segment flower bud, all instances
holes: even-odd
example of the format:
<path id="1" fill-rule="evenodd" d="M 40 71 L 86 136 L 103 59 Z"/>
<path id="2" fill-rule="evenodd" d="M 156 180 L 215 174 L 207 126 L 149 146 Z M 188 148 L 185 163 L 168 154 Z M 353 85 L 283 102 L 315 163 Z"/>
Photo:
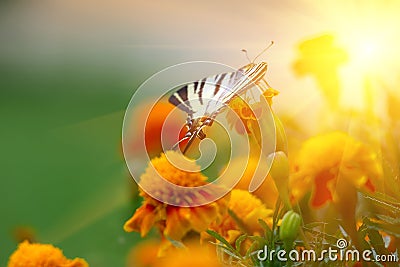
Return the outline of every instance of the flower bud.
<path id="1" fill-rule="evenodd" d="M 277 187 L 283 187 L 287 189 L 288 189 L 288 181 L 290 169 L 288 159 L 285 153 L 281 151 L 278 151 L 269 155 L 268 156 L 268 160 L 273 162 L 272 163 L 270 173 L 273 178 L 275 181 Z"/>
<path id="2" fill-rule="evenodd" d="M 270 174 L 273 179 L 282 201 L 288 209 L 290 207 L 289 192 L 289 174 L 290 168 L 288 159 L 285 153 L 281 151 L 269 154 L 267 160 L 272 161 L 271 169 L 270 170 Z"/>
<path id="3" fill-rule="evenodd" d="M 286 212 L 282 219 L 279 232 L 280 239 L 286 244 L 290 245 L 291 246 L 293 242 L 296 238 L 298 234 L 300 228 L 301 222 L 301 216 L 297 213 L 291 210 L 287 212 Z"/>
<path id="4" fill-rule="evenodd" d="M 274 113 L 273 112 L 273 117 L 275 124 L 276 145 L 276 151 L 282 151 L 286 154 L 288 154 L 288 147 L 286 134 L 282 123 L 278 116 Z"/>

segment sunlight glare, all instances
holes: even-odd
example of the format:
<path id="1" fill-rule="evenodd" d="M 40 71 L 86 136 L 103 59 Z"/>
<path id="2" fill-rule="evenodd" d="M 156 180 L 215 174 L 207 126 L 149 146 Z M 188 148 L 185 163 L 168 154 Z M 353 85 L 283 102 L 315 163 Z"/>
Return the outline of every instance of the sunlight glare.
<path id="1" fill-rule="evenodd" d="M 364 86 L 366 79 L 376 75 L 380 68 L 390 57 L 391 49 L 384 45 L 387 42 L 383 42 L 383 36 L 377 32 L 373 34 L 369 31 L 368 33 L 359 31 L 357 31 L 357 34 L 352 34 L 348 35 L 344 44 L 349 55 L 349 64 L 345 67 L 346 71 L 343 74 L 343 83 L 345 94 L 342 95 L 342 103 L 346 106 L 355 109 L 362 109 L 366 108 L 367 103 L 365 103 L 366 92 Z"/>
<path id="2" fill-rule="evenodd" d="M 376 56 L 379 51 L 379 45 L 374 41 L 367 40 L 360 44 L 360 53 L 364 55 L 366 57 L 372 58 Z"/>
<path id="3" fill-rule="evenodd" d="M 384 57 L 383 53 L 386 52 L 384 48 L 378 41 L 378 39 L 368 39 L 364 37 L 360 37 L 353 40 L 350 45 L 349 50 L 350 56 L 350 60 L 355 64 L 361 69 L 368 71 L 376 65 L 379 65 Z"/>

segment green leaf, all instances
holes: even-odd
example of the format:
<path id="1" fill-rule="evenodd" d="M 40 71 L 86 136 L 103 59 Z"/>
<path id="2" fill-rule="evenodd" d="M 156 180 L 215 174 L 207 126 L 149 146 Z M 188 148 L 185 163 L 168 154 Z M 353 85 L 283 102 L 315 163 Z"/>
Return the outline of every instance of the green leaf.
<path id="1" fill-rule="evenodd" d="M 242 232 L 250 234 L 249 233 L 249 232 L 244 222 L 230 209 L 228 209 L 228 214 L 230 215 L 237 225 Z"/>
<path id="2" fill-rule="evenodd" d="M 385 223 L 375 222 L 370 221 L 368 218 L 364 218 L 364 223 L 368 229 L 382 230 L 383 231 L 390 235 L 392 235 L 396 237 L 396 238 L 400 238 L 400 228 L 398 224 L 396 225 L 389 224 Z"/>
<path id="3" fill-rule="evenodd" d="M 282 203 L 279 197 L 276 202 L 274 211 L 273 218 L 272 232 L 276 232 L 275 231 L 277 228 L 278 222 L 280 218 L 281 218 L 283 214 L 281 214 L 283 209 L 281 209 L 281 205 Z"/>
<path id="4" fill-rule="evenodd" d="M 374 215 L 379 219 L 388 224 L 396 225 L 400 226 L 400 218 L 395 218 L 390 216 L 379 214 Z"/>
<path id="5" fill-rule="evenodd" d="M 240 236 L 236 239 L 235 246 L 237 251 L 240 252 L 241 248 L 241 246 L 243 242 L 247 237 L 247 236 L 248 235 L 244 234 Z"/>
<path id="6" fill-rule="evenodd" d="M 324 227 L 327 223 L 323 222 L 314 222 L 306 224 L 303 226 L 309 229 L 312 229 L 318 227 L 322 227 L 320 226 Z"/>
<path id="7" fill-rule="evenodd" d="M 262 245 L 266 244 L 266 240 L 262 237 L 258 236 L 248 236 L 249 239 L 253 241 L 258 243 L 258 245 Z"/>
<path id="8" fill-rule="evenodd" d="M 230 251 L 237 253 L 234 247 L 223 237 L 218 233 L 212 230 L 209 229 L 205 231 L 217 240 L 224 244 Z"/>
<path id="9" fill-rule="evenodd" d="M 253 242 L 250 246 L 248 250 L 246 252 L 246 256 L 244 257 L 249 258 L 251 257 L 251 253 L 260 246 L 259 245 L 257 241 L 255 242 Z M 250 238 L 253 239 L 253 238 L 254 237 Z"/>
<path id="10" fill-rule="evenodd" d="M 167 236 L 166 235 L 166 239 L 174 246 L 178 248 L 185 249 L 187 249 L 187 247 L 181 242 L 173 239 Z"/>
<path id="11" fill-rule="evenodd" d="M 311 229 L 306 227 L 303 227 L 304 230 L 314 235 L 315 236 L 320 236 L 324 238 L 327 242 L 331 244 L 335 244 L 337 242 L 338 238 L 336 236 L 328 234 L 325 232 L 320 231 Z"/>
<path id="12" fill-rule="evenodd" d="M 381 209 L 383 209 L 388 211 L 396 215 L 400 215 L 400 205 L 399 200 L 397 200 L 389 196 L 379 193 L 378 193 L 374 195 L 374 197 L 366 195 L 364 195 L 364 198 L 373 204 Z"/>
<path id="13" fill-rule="evenodd" d="M 241 256 L 236 253 L 236 251 L 232 251 L 228 249 L 227 248 L 224 244 L 220 243 L 212 243 L 214 244 L 220 249 L 223 251 L 221 252 L 230 256 L 230 257 L 235 259 L 237 260 L 241 260 Z"/>
<path id="14" fill-rule="evenodd" d="M 260 219 L 258 219 L 259 224 L 260 224 L 264 231 L 264 236 L 268 239 L 272 239 L 272 231 L 271 229 L 264 220 Z"/>
<path id="15" fill-rule="evenodd" d="M 388 252 L 385 247 L 385 245 L 382 237 L 378 231 L 374 229 L 369 229 L 368 234 L 369 239 L 370 237 L 370 244 L 374 247 L 378 254 L 387 254 Z"/>

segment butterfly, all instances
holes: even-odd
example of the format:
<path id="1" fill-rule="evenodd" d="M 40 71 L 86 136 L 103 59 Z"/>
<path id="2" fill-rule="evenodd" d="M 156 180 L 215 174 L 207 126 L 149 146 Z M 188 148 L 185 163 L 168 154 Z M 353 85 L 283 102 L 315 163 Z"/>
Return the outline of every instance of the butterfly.
<path id="1" fill-rule="evenodd" d="M 256 56 L 254 60 L 250 63 L 233 72 L 224 73 L 204 78 L 187 84 L 178 90 L 169 97 L 169 102 L 188 114 L 186 120 L 187 134 L 173 146 L 173 150 L 183 141 L 188 140 L 183 152 L 184 155 L 197 136 L 201 140 L 207 137 L 202 128 L 212 125 L 217 115 L 226 108 L 233 99 L 255 85 L 259 85 L 263 88 L 265 86 L 270 87 L 264 78 L 267 71 L 267 62 L 254 63 L 255 59 L 270 47 L 273 43 L 272 41 L 269 46 Z"/>

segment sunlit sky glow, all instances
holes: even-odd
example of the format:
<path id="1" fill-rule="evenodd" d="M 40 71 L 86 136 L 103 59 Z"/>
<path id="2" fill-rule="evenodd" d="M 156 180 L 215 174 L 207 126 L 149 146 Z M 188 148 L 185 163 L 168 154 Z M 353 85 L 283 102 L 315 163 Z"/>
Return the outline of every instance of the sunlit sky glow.
<path id="1" fill-rule="evenodd" d="M 72 0 L 70 1 L 48 1 L 20 3 L 4 10 L 0 17 L 0 32 L 5 36 L 1 51 L 8 55 L 14 50 L 25 61 L 28 52 L 32 56 L 40 56 L 38 60 L 51 60 L 52 55 L 71 47 L 81 57 L 86 54 L 103 56 L 107 51 L 112 54 L 117 53 L 128 61 L 117 64 L 139 64 L 159 72 L 161 67 L 192 60 L 211 60 L 237 67 L 244 65 L 247 61 L 240 50 L 246 47 L 251 58 L 264 48 L 271 40 L 275 41 L 274 46 L 259 59 L 269 62 L 268 78 L 272 86 L 281 91 L 278 108 L 298 112 L 291 103 L 291 99 L 297 99 L 305 94 L 310 96 L 309 101 L 320 101 L 315 83 L 311 78 L 297 79 L 293 74 L 291 67 L 297 52 L 296 47 L 299 42 L 321 34 L 330 33 L 337 37 L 337 44 L 348 50 L 350 62 L 341 69 L 343 88 L 347 95 L 343 95 L 343 104 L 358 107 L 362 106 L 360 87 L 366 74 L 382 77 L 388 83 L 398 82 L 400 39 L 398 32 L 400 5 L 400 1 L 313 1 L 309 0 L 295 1 L 253 1 L 249 4 L 242 1 L 218 2 L 211 1 L 189 2 L 178 0 L 169 1 L 167 6 L 163 1 L 83 1 Z M 19 46 L 28 46 L 28 49 L 15 49 Z M 299 105 L 298 110 L 304 109 L 303 105 Z M 310 105 L 305 102 L 305 107 Z"/>

